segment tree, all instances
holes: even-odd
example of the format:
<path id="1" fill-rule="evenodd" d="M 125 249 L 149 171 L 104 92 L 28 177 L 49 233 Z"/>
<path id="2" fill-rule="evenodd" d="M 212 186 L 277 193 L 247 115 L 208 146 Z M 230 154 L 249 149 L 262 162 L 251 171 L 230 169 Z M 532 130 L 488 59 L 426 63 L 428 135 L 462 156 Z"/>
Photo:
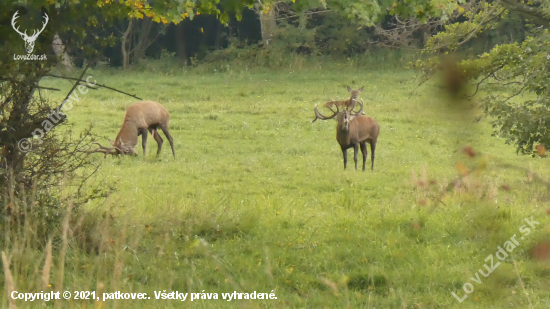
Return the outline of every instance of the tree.
<path id="1" fill-rule="evenodd" d="M 518 153 L 535 155 L 534 145 L 538 143 L 550 147 L 550 94 L 549 80 L 550 62 L 550 34 L 548 28 L 550 24 L 550 1 L 536 0 L 527 2 L 516 0 L 486 1 L 442 1 L 434 6 L 432 1 L 419 1 L 405 3 L 400 2 L 392 4 L 388 12 L 406 19 L 399 20 L 396 16 L 399 25 L 385 33 L 389 39 L 397 32 L 406 37 L 414 35 L 412 29 L 416 29 L 423 24 L 431 26 L 434 31 L 439 31 L 427 41 L 424 51 L 432 55 L 427 61 L 416 61 L 415 66 L 425 72 L 424 81 L 442 68 L 439 55 L 442 52 L 459 55 L 462 48 L 485 32 L 496 30 L 504 24 L 518 19 L 528 33 L 522 41 L 498 44 L 488 51 L 469 59 L 465 59 L 457 63 L 457 72 L 465 78 L 474 82 L 475 89 L 469 96 L 479 95 L 485 89 L 480 99 L 483 109 L 493 122 L 494 134 L 506 137 L 508 143 L 515 143 Z"/>

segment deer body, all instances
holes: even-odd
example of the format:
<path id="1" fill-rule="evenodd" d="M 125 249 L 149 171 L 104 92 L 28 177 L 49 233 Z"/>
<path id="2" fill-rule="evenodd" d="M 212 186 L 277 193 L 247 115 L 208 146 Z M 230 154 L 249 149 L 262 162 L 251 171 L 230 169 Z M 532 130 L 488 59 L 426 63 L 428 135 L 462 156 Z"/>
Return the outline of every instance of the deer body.
<path id="1" fill-rule="evenodd" d="M 144 157 L 146 153 L 147 132 L 149 131 L 158 144 L 157 157 L 161 151 L 163 140 L 157 130 L 160 128 L 164 133 L 170 143 L 174 159 L 175 155 L 173 141 L 168 129 L 169 119 L 169 113 L 163 106 L 158 103 L 151 101 L 145 101 L 132 104 L 127 111 L 121 128 L 114 142 L 111 141 L 113 148 L 101 147 L 91 152 L 101 152 L 106 154 L 121 155 L 137 155 L 135 148 L 138 142 L 138 136 L 142 135 L 142 144 Z"/>
<path id="2" fill-rule="evenodd" d="M 347 149 L 354 147 L 354 156 L 355 168 L 357 171 L 357 160 L 358 146 L 360 146 L 363 157 L 363 172 L 365 170 L 367 155 L 366 143 L 369 142 L 371 149 L 371 170 L 373 170 L 375 155 L 375 151 L 377 140 L 379 133 L 379 125 L 373 118 L 366 116 L 358 116 L 352 117 L 345 111 L 338 116 L 338 122 L 336 138 L 343 152 L 344 166 L 345 170 L 347 166 Z"/>
<path id="3" fill-rule="evenodd" d="M 363 156 L 363 171 L 365 171 L 366 166 L 367 152 L 366 143 L 368 142 L 371 147 L 371 170 L 373 170 L 375 155 L 376 144 L 380 129 L 378 123 L 371 117 L 359 115 L 363 112 L 363 104 L 359 102 L 361 109 L 356 113 L 346 110 L 341 113 L 337 105 L 337 111 L 331 116 L 327 117 L 320 114 L 315 106 L 315 110 L 316 117 L 313 122 L 318 119 L 325 120 L 337 117 L 338 122 L 336 130 L 336 138 L 342 150 L 344 162 L 344 170 L 347 166 L 347 149 L 354 147 L 354 154 L 355 168 L 357 171 L 357 156 L 359 145 Z"/>

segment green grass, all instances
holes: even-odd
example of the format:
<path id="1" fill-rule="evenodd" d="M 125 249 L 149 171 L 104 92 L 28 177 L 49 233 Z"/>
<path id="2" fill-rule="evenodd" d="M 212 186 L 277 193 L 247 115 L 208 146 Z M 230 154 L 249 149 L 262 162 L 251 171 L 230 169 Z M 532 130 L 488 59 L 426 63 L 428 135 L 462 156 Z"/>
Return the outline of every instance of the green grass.
<path id="1" fill-rule="evenodd" d="M 171 114 L 170 129 L 175 141 L 176 160 L 172 156 L 166 138 L 160 158 L 155 158 L 156 142 L 149 138 L 147 157 L 104 158 L 96 155 L 102 166 L 89 185 L 105 182 L 116 183 L 117 191 L 104 201 L 85 206 L 84 227 L 69 235 L 62 290 L 95 290 L 105 292 L 147 292 L 152 299 L 136 301 L 108 300 L 103 307 L 165 308 L 183 306 L 178 300 L 155 300 L 153 291 L 206 292 L 275 292 L 278 300 L 232 301 L 200 300 L 185 304 L 200 308 L 226 307 L 377 308 L 527 308 L 530 301 L 534 307 L 545 308 L 550 304 L 548 268 L 531 260 L 526 250 L 547 235 L 547 199 L 544 187 L 530 182 L 524 172 L 494 167 L 501 162 L 531 169 L 548 177 L 548 162 L 515 155 L 514 148 L 491 136 L 490 125 L 485 121 L 478 123 L 447 109 L 446 98 L 432 82 L 410 95 L 415 86 L 412 72 L 359 69 L 343 64 L 292 71 L 232 70 L 222 73 L 173 68 L 169 73 L 93 69 L 89 72 L 97 81 L 163 104 Z M 365 113 L 378 121 L 381 127 L 373 173 L 353 170 L 353 149 L 348 150 L 348 170 L 344 172 L 341 151 L 335 139 L 335 121 L 312 121 L 314 104 L 348 97 L 345 86 L 364 87 Z M 82 129 L 93 122 L 95 133 L 114 140 L 122 122 L 125 110 L 136 100 L 104 89 L 84 94 L 67 114 L 70 122 Z M 532 216 L 541 223 L 513 252 L 517 272 L 510 258 L 478 286 L 461 305 L 450 293 L 464 294 L 462 287 L 484 263 L 484 259 L 523 225 L 523 218 Z M 40 291 L 44 252 L 27 249 L 12 271 L 18 292 Z M 488 168 L 465 178 L 463 186 L 441 197 L 444 205 L 433 199 L 457 173 L 455 166 L 459 161 L 472 168 L 481 161 L 488 161 Z M 64 88 L 64 92 L 50 94 L 50 99 L 59 101 L 71 84 L 50 78 L 43 85 Z M 54 244 L 53 282 L 59 278 L 58 253 L 62 244 Z M 470 159 L 459 150 L 468 144 L 482 154 Z M 76 308 L 97 305 L 94 301 L 61 301 Z M 431 190 L 415 185 L 415 179 L 436 181 Z M 511 186 L 510 192 L 499 189 L 502 183 Z M 18 301 L 20 308 L 34 305 Z"/>

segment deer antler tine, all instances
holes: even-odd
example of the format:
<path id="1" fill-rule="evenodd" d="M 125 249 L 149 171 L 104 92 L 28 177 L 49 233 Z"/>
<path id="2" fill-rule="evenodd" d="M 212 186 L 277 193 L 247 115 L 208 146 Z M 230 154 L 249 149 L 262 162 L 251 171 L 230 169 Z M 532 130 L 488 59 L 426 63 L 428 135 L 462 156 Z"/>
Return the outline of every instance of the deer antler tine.
<path id="1" fill-rule="evenodd" d="M 356 113 L 354 114 L 356 115 L 360 115 L 363 111 L 363 106 L 364 108 L 363 102 L 357 102 L 360 106 L 360 110 Z"/>
<path id="2" fill-rule="evenodd" d="M 313 122 L 317 119 L 326 120 L 334 118 L 339 112 L 339 109 L 337 105 L 337 112 L 334 112 L 329 106 L 329 108 L 333 113 L 333 115 L 328 117 L 322 115 L 318 110 L 317 105 L 316 105 L 314 109 L 314 112 L 316 116 L 316 119 L 311 122 Z"/>
<path id="3" fill-rule="evenodd" d="M 314 109 L 315 114 L 316 118 L 312 121 L 312 123 L 316 121 L 316 120 L 321 118 L 318 117 L 317 108 L 318 105 L 316 105 Z"/>

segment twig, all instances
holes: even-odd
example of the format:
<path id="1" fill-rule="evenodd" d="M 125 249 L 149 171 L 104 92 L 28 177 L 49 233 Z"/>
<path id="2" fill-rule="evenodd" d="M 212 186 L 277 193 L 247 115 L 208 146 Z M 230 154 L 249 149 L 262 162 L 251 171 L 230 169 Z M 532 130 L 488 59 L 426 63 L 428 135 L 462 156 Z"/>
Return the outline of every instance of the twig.
<path id="1" fill-rule="evenodd" d="M 43 90 L 61 91 L 60 89 L 47 87 L 37 86 L 34 87 L 40 90 L 42 89 Z"/>
<path id="2" fill-rule="evenodd" d="M 69 98 L 72 93 L 80 83 L 77 81 L 70 90 L 65 98 L 60 105 L 57 110 L 59 111 L 64 105 Z M 78 79 L 79 80 L 81 80 L 84 75 L 89 67 L 90 67 L 91 63 L 89 62 L 86 66 L 85 68 Z"/>
<path id="3" fill-rule="evenodd" d="M 499 70 L 503 68 L 505 64 L 502 64 L 489 74 L 480 81 L 477 83 L 475 92 L 471 95 L 465 95 L 468 97 L 472 97 L 476 95 L 479 89 L 479 87 L 483 82 L 489 78 L 489 77 L 494 76 L 494 72 L 495 73 Z"/>
<path id="4" fill-rule="evenodd" d="M 124 94 L 137 99 L 139 100 L 143 100 L 142 99 L 136 96 L 111 87 L 101 84 L 96 83 L 94 86 L 96 87 L 109 89 L 110 90 Z M 80 78 L 74 78 L 62 76 L 51 74 L 47 74 L 46 76 L 52 77 L 69 80 L 76 80 L 80 82 L 78 83 L 82 83 L 86 82 Z M 97 88 L 90 87 L 90 88 L 95 89 Z"/>
<path id="5" fill-rule="evenodd" d="M 298 18 L 302 15 L 306 15 L 307 16 L 324 13 L 331 12 L 331 9 L 327 9 L 329 10 L 318 11 L 310 12 L 303 13 L 299 15 L 297 14 L 292 15 L 284 17 L 277 18 L 274 20 L 284 20 L 292 18 Z"/>
<path id="6" fill-rule="evenodd" d="M 519 280 L 519 281 L 524 293 L 528 300 L 529 304 L 529 308 L 534 308 L 531 302 L 529 295 L 526 290 L 520 275 L 517 267 L 517 263 L 512 255 L 511 259 L 512 258 L 514 264 L 514 268 Z"/>

